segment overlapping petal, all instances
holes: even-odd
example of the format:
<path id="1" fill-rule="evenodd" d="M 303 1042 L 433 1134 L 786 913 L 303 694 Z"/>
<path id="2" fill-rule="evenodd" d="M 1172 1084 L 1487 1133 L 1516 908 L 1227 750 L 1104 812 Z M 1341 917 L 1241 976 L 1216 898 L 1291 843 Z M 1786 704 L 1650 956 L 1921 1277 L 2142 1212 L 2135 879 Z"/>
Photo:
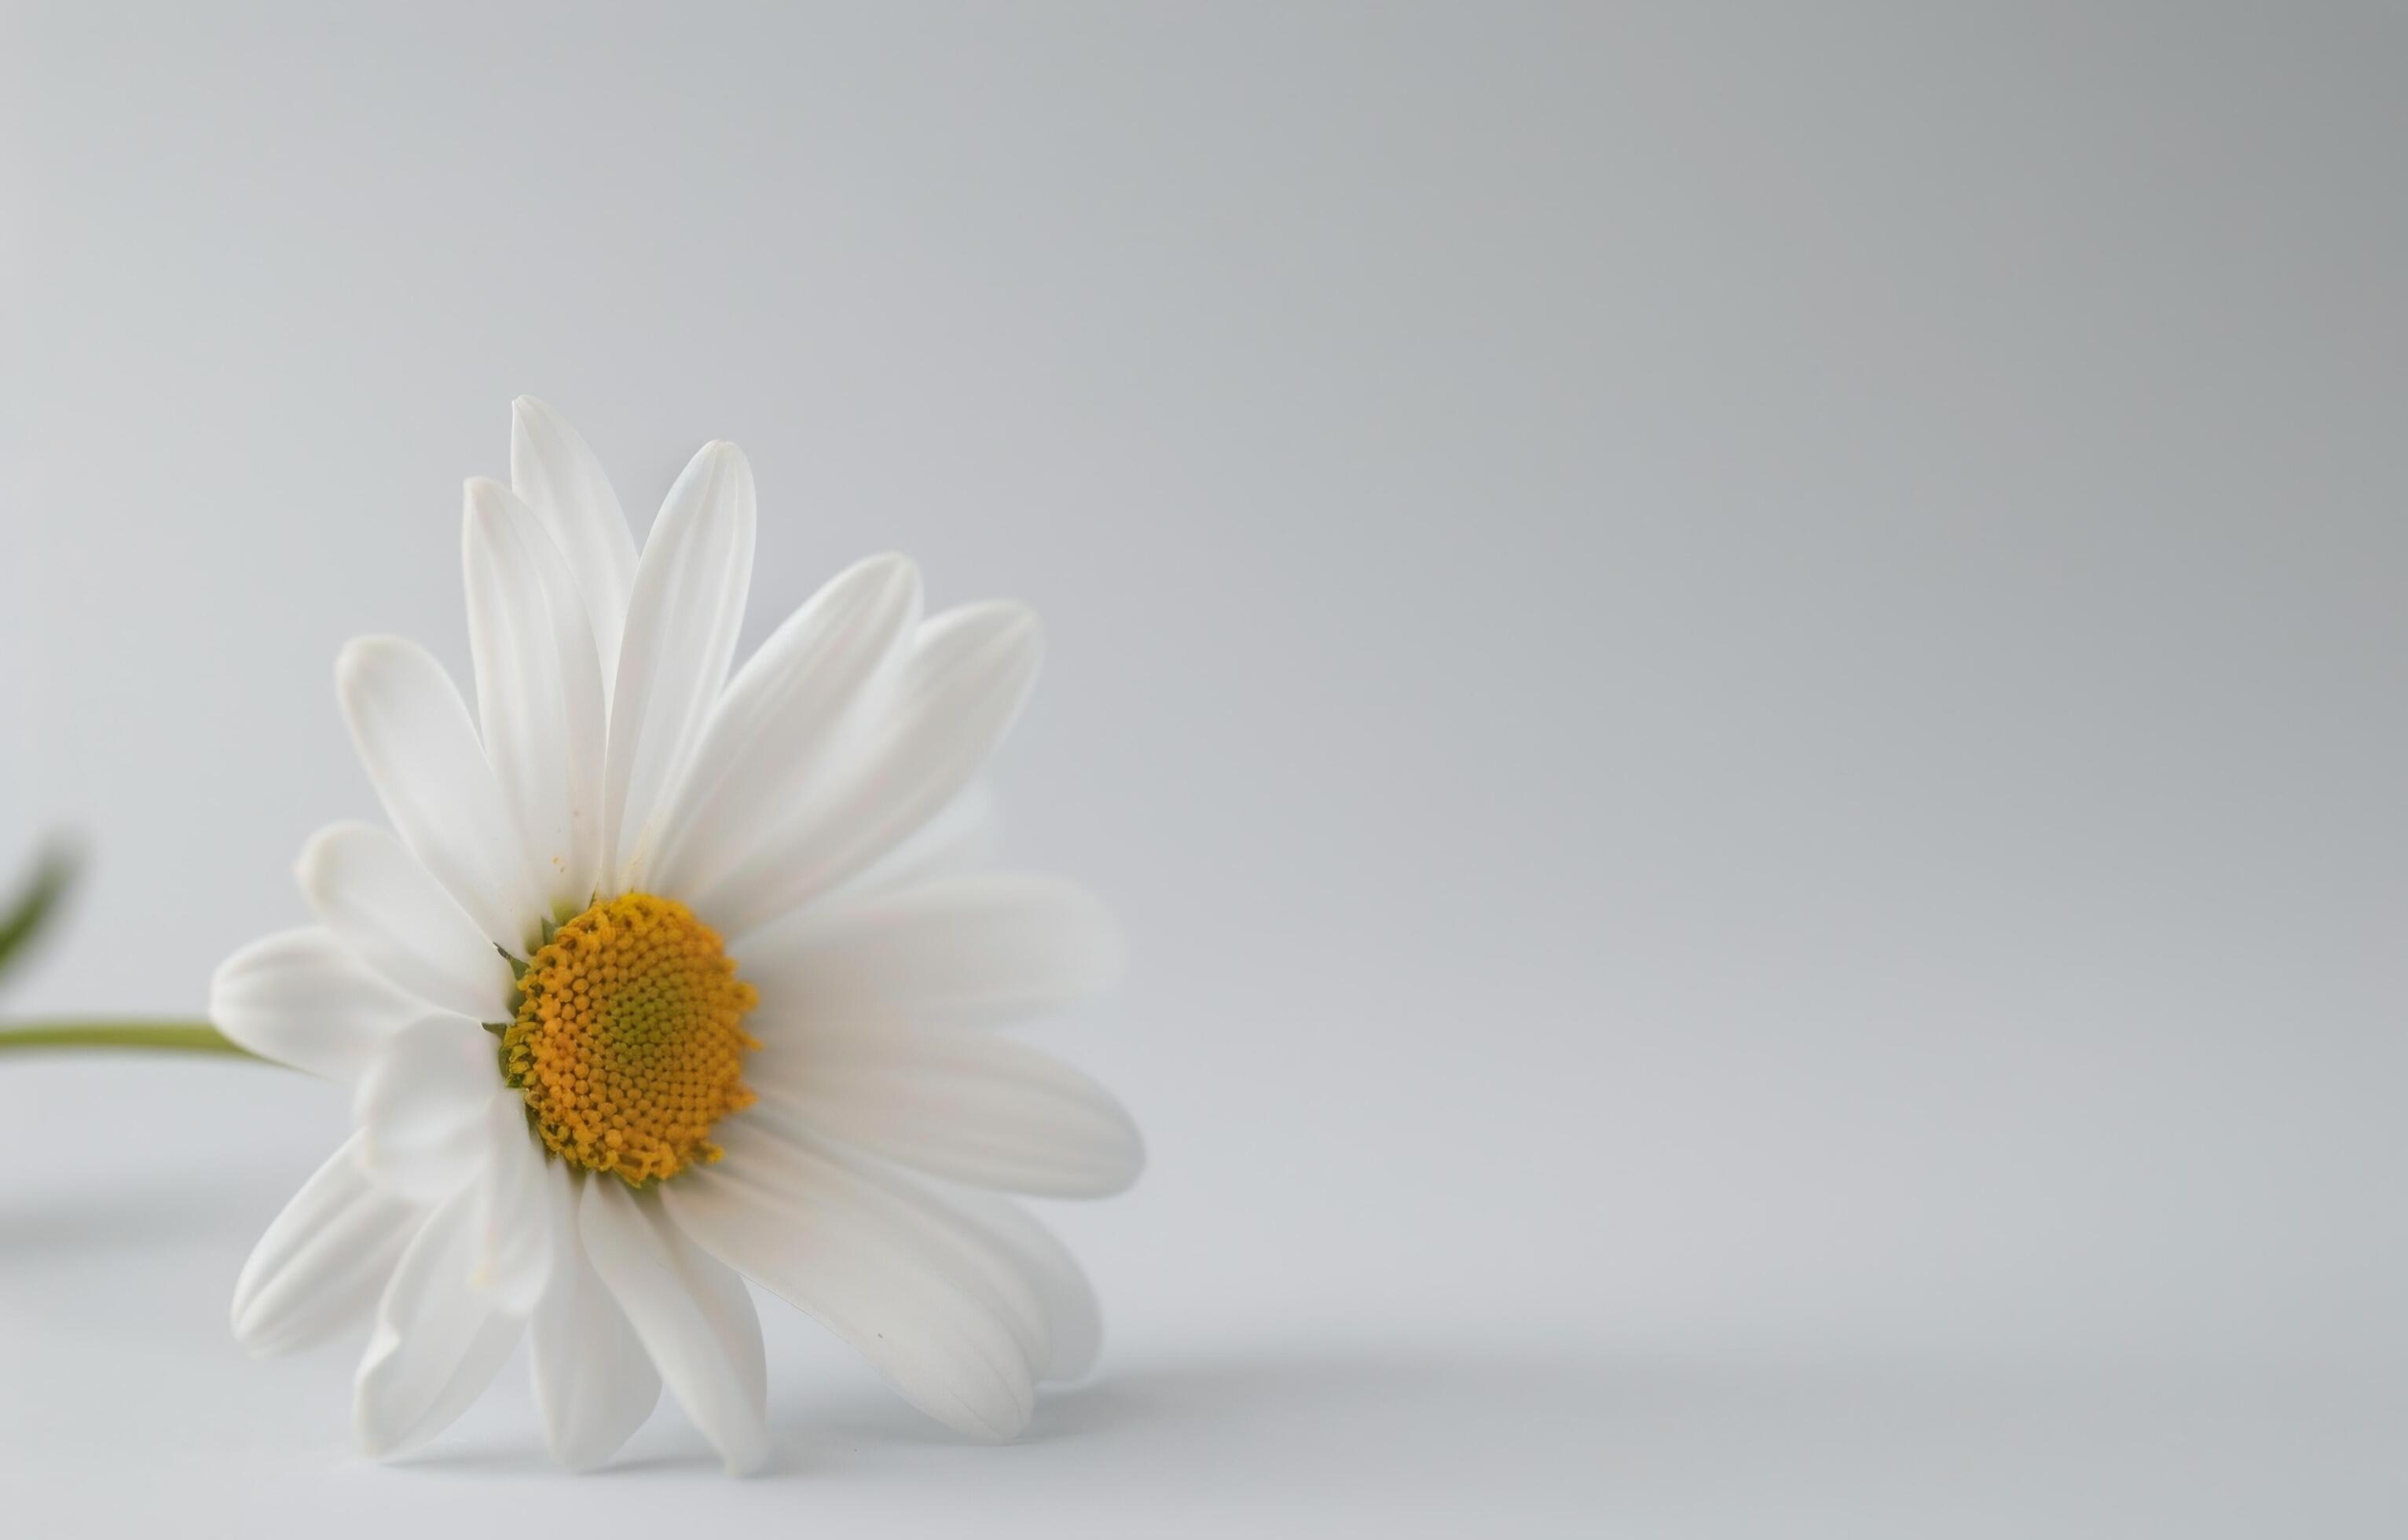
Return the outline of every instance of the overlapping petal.
<path id="1" fill-rule="evenodd" d="M 436 1436 L 473 1403 L 506 1360 L 523 1329 L 523 1318 L 503 1308 L 492 1293 L 470 1287 L 480 1256 L 479 1194 L 465 1187 L 435 1210 L 407 1247 L 380 1301 L 374 1331 L 354 1381 L 354 1418 L 363 1448 L 374 1457 L 406 1454 Z"/>
<path id="2" fill-rule="evenodd" d="M 589 1177 L 556 1160 L 548 1163 L 543 1185 L 555 1251 L 551 1282 L 531 1318 L 531 1372 L 549 1446 L 556 1459 L 572 1469 L 589 1469 L 608 1461 L 649 1417 L 660 1393 L 660 1377 L 632 1325 L 586 1254 L 577 1211 Z"/>
<path id="3" fill-rule="evenodd" d="M 692 459 L 666 500 L 636 571 L 610 709 L 606 761 L 603 828 L 607 881 L 622 888 L 643 888 L 668 795 L 685 770 L 727 674 L 742 617 L 754 545 L 755 506 L 751 468 L 735 445 L 720 441 L 708 445 Z"/>
<path id="4" fill-rule="evenodd" d="M 683 892 L 724 872 L 743 856 L 759 832 L 784 815 L 836 747 L 840 725 L 919 619 L 920 583 L 916 568 L 897 554 L 869 558 L 840 574 L 795 612 L 742 667 L 711 713 L 696 754 L 666 814 L 650 880 L 665 891 Z"/>
<path id="5" fill-rule="evenodd" d="M 757 929 L 745 938 L 744 976 L 759 989 L 765 1023 L 859 1020 L 884 1013 L 919 1027 L 982 1026 L 1022 1020 L 1074 1002 L 1110 986 L 1122 966 L 1122 943 L 1109 913 L 1085 888 L 1061 878 L 1025 873 L 990 872 L 931 879 L 823 904 Z"/>
<path id="6" fill-rule="evenodd" d="M 1034 682 L 1041 653 L 1041 633 L 1033 613 L 1016 602 L 994 601 L 952 610 L 922 624 L 878 713 L 823 791 L 808 798 L 785 828 L 765 832 L 751 853 L 724 877 L 698 885 L 688 901 L 710 921 L 733 936 L 796 910 L 871 867 L 921 828 L 968 784 L 1010 726 Z"/>
<path id="7" fill-rule="evenodd" d="M 756 1314 L 739 1275 L 702 1250 L 662 1214 L 659 1194 L 638 1195 L 615 1179 L 587 1180 L 577 1214 L 587 1254 L 673 1394 L 735 1475 L 756 1470 L 767 1460 L 766 1366 Z"/>
<path id="8" fill-rule="evenodd" d="M 605 697 L 591 625 L 567 562 L 534 513 L 505 486 L 481 478 L 467 482 L 463 540 L 468 626 L 484 748 L 525 844 L 525 857 L 547 912 L 556 917 L 573 914 L 591 900 L 600 863 Z"/>
<path id="9" fill-rule="evenodd" d="M 529 396 L 513 401 L 509 462 L 512 491 L 539 519 L 574 576 L 589 623 L 606 693 L 614 678 L 638 559 L 633 537 L 609 481 L 583 438 L 555 410 Z"/>
<path id="10" fill-rule="evenodd" d="M 916 830 L 851 878 L 829 888 L 822 901 L 832 904 L 940 876 L 964 875 L 996 866 L 1001 855 L 1003 830 L 996 798 L 989 784 L 974 780 Z"/>
<path id="11" fill-rule="evenodd" d="M 354 1132 L 301 1188 L 271 1223 L 244 1263 L 236 1286 L 231 1313 L 235 1337 L 246 1349 L 264 1356 L 309 1346 L 365 1319 L 418 1224 L 421 1212 L 416 1205 L 369 1178 L 359 1159 L 364 1134 Z"/>
<path id="12" fill-rule="evenodd" d="M 907 1401 L 957 1431 L 985 1440 L 1010 1439 L 1024 1430 L 1033 1408 L 1035 1364 L 1046 1357 L 1042 1305 L 974 1231 L 934 1211 L 910 1204 L 809 1142 L 780 1132 L 773 1121 L 747 1114 L 727 1132 L 727 1159 L 664 1187 L 662 1203 L 677 1224 L 708 1251 L 824 1323 L 864 1355 Z"/>
<path id="13" fill-rule="evenodd" d="M 1136 1180 L 1145 1161 L 1141 1137 L 1121 1103 L 1093 1079 L 1035 1048 L 991 1034 L 924 1030 L 875 1020 L 761 1030 L 764 1047 L 749 1057 L 746 1074 L 767 1109 L 781 1110 L 805 1128 L 926 1173 L 979 1187 L 1041 1196 L 1101 1198 L 1124 1189 Z"/>
<path id="14" fill-rule="evenodd" d="M 514 980 L 509 962 L 469 916 L 391 834 L 371 825 L 339 824 L 318 831 L 306 845 L 296 870 L 301 887 L 325 929 L 342 947 L 396 986 L 430 1005 L 477 1021 L 506 1022 L 511 1018 Z"/>
<path id="15" fill-rule="evenodd" d="M 1017 1265 L 1039 1299 L 1045 1322 L 1048 1355 L 1039 1368 L 1042 1380 L 1074 1381 L 1091 1371 L 1102 1348 L 1103 1326 L 1100 1302 L 1083 1268 L 1056 1235 L 1017 1202 L 988 1191 L 924 1178 L 923 1186 L 967 1222 L 980 1230 Z"/>
<path id="16" fill-rule="evenodd" d="M 502 1154 L 496 1144 L 528 1144 L 520 1098 L 500 1081 L 493 1037 L 472 1022 L 455 1017 L 428 1017 L 400 1031 L 369 1061 L 355 1088 L 354 1115 L 360 1128 L 362 1167 L 380 1182 L 416 1200 L 433 1202 L 461 1189 Z M 471 1219 L 479 1236 L 480 1266 L 487 1243 L 488 1201 Z M 513 1129 L 497 1110 L 519 1117 Z"/>
<path id="17" fill-rule="evenodd" d="M 369 968 L 323 928 L 314 926 L 272 934 L 239 950 L 218 968 L 211 981 L 208 1017 L 232 1041 L 252 1053 L 327 1079 L 349 1084 L 386 1039 L 424 1014 L 426 1006 Z"/>
<path id="18" fill-rule="evenodd" d="M 485 1102 L 487 1160 L 476 1178 L 480 1196 L 478 1258 L 470 1287 L 489 1292 L 502 1309 L 522 1317 L 529 1313 L 547 1291 L 558 1256 L 552 1210 L 546 1192 L 546 1157 L 529 1130 L 524 1102 L 507 1087 Z"/>
<path id="19" fill-rule="evenodd" d="M 365 638 L 347 644 L 337 664 L 337 694 L 357 751 L 402 842 L 493 942 L 521 954 L 544 913 L 525 860 L 525 845 L 456 688 L 438 662 L 419 644 L 396 638 Z"/>

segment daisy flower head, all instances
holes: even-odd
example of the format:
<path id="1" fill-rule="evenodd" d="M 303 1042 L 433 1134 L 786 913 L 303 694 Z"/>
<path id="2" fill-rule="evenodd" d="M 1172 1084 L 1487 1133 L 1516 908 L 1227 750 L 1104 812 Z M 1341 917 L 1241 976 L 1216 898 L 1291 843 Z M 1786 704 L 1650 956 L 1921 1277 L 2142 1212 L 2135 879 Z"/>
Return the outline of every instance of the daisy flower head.
<path id="1" fill-rule="evenodd" d="M 918 572 L 897 555 L 868 558 L 829 581 L 731 674 L 755 540 L 753 477 L 734 444 L 707 444 L 675 482 L 640 552 L 586 442 L 551 408 L 523 397 L 514 404 L 509 481 L 466 483 L 464 556 L 476 710 L 427 651 L 399 638 L 353 640 L 336 668 L 341 710 L 392 827 L 338 823 L 308 841 L 297 871 L 314 922 L 248 945 L 216 971 L 210 1016 L 241 1047 L 351 1087 L 355 1130 L 268 1227 L 236 1284 L 234 1332 L 253 1352 L 277 1352 L 370 1323 L 354 1394 L 360 1441 L 380 1457 L 423 1446 L 471 1404 L 524 1336 L 550 1448 L 571 1467 L 608 1461 L 667 1390 L 736 1472 L 766 1459 L 766 1363 L 748 1278 L 853 1343 L 908 1402 L 968 1436 L 1009 1440 L 1027 1424 L 1036 1382 L 1082 1374 L 1100 1343 L 1096 1297 L 1065 1248 L 1006 1194 L 1103 1197 L 1134 1182 L 1144 1154 L 1128 1115 L 1093 1080 L 997 1029 L 1099 990 L 1117 971 L 1118 940 L 1100 904 L 1066 880 L 993 868 L 992 814 L 975 777 L 1026 698 L 1040 655 L 1034 614 L 999 600 L 924 615 Z"/>

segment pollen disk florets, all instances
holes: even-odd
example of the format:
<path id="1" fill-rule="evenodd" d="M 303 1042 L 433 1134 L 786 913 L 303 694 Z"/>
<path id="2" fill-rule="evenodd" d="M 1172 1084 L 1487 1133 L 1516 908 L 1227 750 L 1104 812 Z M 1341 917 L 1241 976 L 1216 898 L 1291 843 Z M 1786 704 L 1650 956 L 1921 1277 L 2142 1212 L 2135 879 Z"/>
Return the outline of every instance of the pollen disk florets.
<path id="1" fill-rule="evenodd" d="M 738 975 L 719 936 L 676 900 L 630 892 L 597 903 L 562 926 L 534 956 L 521 978 L 522 1004 L 502 1036 L 502 1068 L 509 1085 L 522 1090 L 537 1134 L 560 1158 L 640 1187 L 722 1156 L 708 1136 L 716 1120 L 755 1101 L 741 1080 L 744 1052 L 761 1046 L 740 1025 L 758 997 Z"/>

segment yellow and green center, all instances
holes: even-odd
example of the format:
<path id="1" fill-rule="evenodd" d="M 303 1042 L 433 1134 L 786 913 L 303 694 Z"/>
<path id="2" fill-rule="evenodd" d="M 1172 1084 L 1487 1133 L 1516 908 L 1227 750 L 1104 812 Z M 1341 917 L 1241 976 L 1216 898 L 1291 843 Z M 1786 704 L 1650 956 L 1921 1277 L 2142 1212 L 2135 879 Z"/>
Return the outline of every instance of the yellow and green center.
<path id="1" fill-rule="evenodd" d="M 515 1021 L 502 1030 L 501 1066 L 509 1085 L 522 1090 L 537 1135 L 562 1159 L 642 1186 L 720 1158 L 723 1151 L 708 1137 L 716 1120 L 755 1101 L 741 1080 L 744 1053 L 760 1045 L 740 1025 L 758 995 L 738 977 L 719 936 L 676 900 L 631 892 L 597 903 L 560 927 L 530 959 L 520 979 L 522 1000 Z"/>

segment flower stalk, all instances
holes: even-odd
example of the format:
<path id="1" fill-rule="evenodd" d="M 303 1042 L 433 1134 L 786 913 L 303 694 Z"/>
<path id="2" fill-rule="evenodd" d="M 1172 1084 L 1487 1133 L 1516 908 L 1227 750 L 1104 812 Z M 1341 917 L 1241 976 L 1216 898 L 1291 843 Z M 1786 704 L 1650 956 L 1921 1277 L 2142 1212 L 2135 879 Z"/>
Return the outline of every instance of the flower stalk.
<path id="1" fill-rule="evenodd" d="M 0 1024 L 0 1053 L 11 1050 L 78 1050 L 88 1049 L 145 1050 L 220 1055 L 256 1059 L 206 1021 L 180 1019 L 70 1019 Z"/>

